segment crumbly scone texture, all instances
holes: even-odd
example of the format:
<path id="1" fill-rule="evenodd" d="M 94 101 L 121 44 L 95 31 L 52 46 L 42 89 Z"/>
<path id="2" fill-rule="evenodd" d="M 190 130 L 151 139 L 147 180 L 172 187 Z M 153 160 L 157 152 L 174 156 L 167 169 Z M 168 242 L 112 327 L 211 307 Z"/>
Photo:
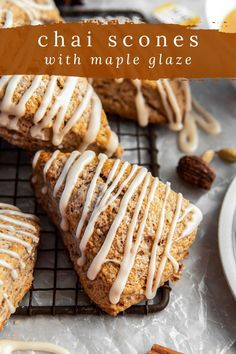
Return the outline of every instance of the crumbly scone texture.
<path id="1" fill-rule="evenodd" d="M 112 79 L 93 79 L 93 87 L 101 99 L 105 112 L 119 115 L 124 118 L 128 118 L 133 120 L 137 120 L 137 111 L 135 101 L 137 90 L 130 79 L 125 79 L 120 83 Z M 149 123 L 156 124 L 168 124 L 168 119 L 155 81 L 147 80 L 142 80 L 142 91 L 146 104 L 149 109 Z M 173 89 L 179 105 L 182 116 L 185 111 L 185 97 L 182 85 L 181 80 L 168 80 Z"/>
<path id="2" fill-rule="evenodd" d="M 47 75 L 44 75 L 39 86 L 27 102 L 26 107 L 25 115 L 19 119 L 17 131 L 10 130 L 8 127 L 0 127 L 0 136 L 2 137 L 11 143 L 27 150 L 35 151 L 39 149 L 55 149 L 51 142 L 53 130 L 53 126 L 50 126 L 44 130 L 46 140 L 31 137 L 31 129 L 34 124 L 34 116 L 41 104 L 51 78 Z M 60 148 L 65 151 L 72 151 L 78 149 L 82 143 L 87 132 L 91 114 L 91 101 L 79 120 L 67 134 L 65 135 Z M 112 132 L 105 114 L 103 110 L 101 119 L 100 128 L 95 140 L 88 148 L 97 152 L 105 152 L 110 141 Z M 88 81 L 84 78 L 79 78 L 71 99 L 67 112 L 66 112 L 64 124 L 71 118 L 73 114 L 80 104 L 86 92 Z M 32 83 L 35 76 L 31 75 L 22 76 L 22 77 L 15 90 L 13 96 L 13 103 L 17 104 Z M 67 79 L 65 76 L 59 76 L 57 80 L 57 84 L 53 94 L 53 98 L 48 107 L 47 114 L 59 94 L 64 87 Z M 6 90 L 6 84 L 0 92 L 0 102 L 2 101 Z M 123 151 L 119 145 L 114 155 L 119 157 L 122 152 Z M 57 118 L 57 112 L 53 119 L 53 121 Z"/>
<path id="3" fill-rule="evenodd" d="M 108 231 L 118 211 L 123 196 L 129 185 L 126 186 L 118 198 L 100 214 L 95 225 L 92 235 L 87 245 L 85 253 L 87 262 L 81 268 L 76 264 L 80 255 L 79 244 L 82 236 L 77 239 L 75 236 L 78 223 L 81 217 L 86 195 L 98 163 L 98 158 L 96 157 L 84 168 L 71 195 L 66 211 L 66 215 L 70 229 L 66 232 L 61 231 L 64 242 L 68 250 L 75 269 L 88 296 L 102 309 L 110 315 L 115 315 L 129 307 L 145 299 L 145 292 L 149 262 L 154 236 L 158 227 L 162 205 L 164 200 L 166 187 L 164 183 L 160 182 L 153 201 L 150 206 L 145 228 L 136 259 L 121 297 L 119 303 L 114 305 L 109 302 L 109 291 L 117 275 L 119 268 L 118 263 L 123 259 L 125 241 L 129 224 L 136 208 L 141 186 L 137 189 L 130 201 L 125 215 L 118 229 L 107 258 L 117 261 L 104 263 L 96 279 L 92 281 L 87 278 L 87 271 L 92 261 L 100 249 L 106 237 Z M 42 189 L 45 185 L 43 174 L 43 168 L 51 156 L 50 152 L 41 152 L 33 173 L 35 182 L 34 187 L 37 199 L 54 223 L 60 228 L 61 217 L 58 204 L 65 185 L 62 185 L 55 198 L 53 196 L 53 190 L 57 180 L 70 154 L 60 153 L 54 161 L 46 174 L 46 181 L 47 193 L 42 195 Z M 197 230 L 181 240 L 177 240 L 182 233 L 191 216 L 187 216 L 183 221 L 178 223 L 174 236 L 174 240 L 171 250 L 171 255 L 180 263 L 188 254 L 188 250 L 194 240 Z M 168 233 L 175 212 L 177 200 L 177 193 L 171 191 L 167 204 L 165 223 L 161 239 L 160 239 L 156 261 L 156 270 L 164 252 Z M 91 215 L 93 207 L 114 163 L 115 159 L 108 159 L 105 163 L 96 184 L 96 188 L 85 225 L 82 230 L 82 235 Z M 161 286 L 168 280 L 177 280 L 181 274 L 175 272 L 171 262 L 167 261 L 161 280 Z M 120 181 L 115 192 L 133 168 L 129 164 L 123 177 Z M 144 212 L 147 202 L 146 195 L 140 212 L 139 223 Z M 183 209 L 187 207 L 189 202 L 183 198 Z M 134 239 L 138 233 L 136 228 Z"/>
<path id="4" fill-rule="evenodd" d="M 32 286 L 33 276 L 33 272 L 36 260 L 37 252 L 37 243 L 30 237 L 23 236 L 18 234 L 17 230 L 25 231 L 25 228 L 19 227 L 14 231 L 7 231 L 2 226 L 6 224 L 11 226 L 10 222 L 1 220 L 0 229 L 0 233 L 8 234 L 21 239 L 29 243 L 32 247 L 32 251 L 29 253 L 23 245 L 13 242 L 8 241 L 4 239 L 0 239 L 0 248 L 15 252 L 20 256 L 21 260 L 25 265 L 25 268 L 20 267 L 20 263 L 18 259 L 12 257 L 8 254 L 0 253 L 0 259 L 10 264 L 17 272 L 19 276 L 15 279 L 12 278 L 10 270 L 0 266 L 0 279 L 3 284 L 0 288 L 0 331 L 1 331 L 5 323 L 11 315 L 8 305 L 3 296 L 4 293 L 7 294 L 9 299 L 15 308 L 16 308 L 25 295 Z M 31 233 L 39 239 L 40 230 L 39 225 L 35 220 L 26 218 L 22 214 L 19 216 L 14 216 L 15 220 L 26 222 L 34 226 L 36 231 Z"/>
<path id="5" fill-rule="evenodd" d="M 13 27 L 32 24 L 31 23 L 31 19 L 30 19 L 28 14 L 27 13 L 27 7 L 24 11 L 23 5 L 22 7 L 16 5 L 18 4 L 10 0 L 0 0 L 0 29 L 5 23 L 6 19 L 6 15 L 8 11 L 11 11 L 13 16 Z M 60 15 L 58 10 L 55 5 L 52 10 L 44 11 L 46 10 L 38 10 L 36 11 L 34 20 L 40 21 L 44 23 L 53 23 L 62 21 L 62 19 Z M 44 5 L 48 3 L 48 1 L 46 0 L 33 0 L 31 1 L 37 4 Z M 51 0 L 49 1 L 52 2 Z"/>

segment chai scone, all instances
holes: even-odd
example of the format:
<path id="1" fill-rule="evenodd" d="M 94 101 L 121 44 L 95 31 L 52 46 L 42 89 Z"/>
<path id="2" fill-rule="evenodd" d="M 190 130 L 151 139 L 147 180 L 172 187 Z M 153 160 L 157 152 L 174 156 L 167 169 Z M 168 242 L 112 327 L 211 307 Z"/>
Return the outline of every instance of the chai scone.
<path id="1" fill-rule="evenodd" d="M 117 114 L 123 117 L 135 120 L 142 126 L 146 126 L 150 123 L 157 124 L 169 124 L 170 128 L 174 130 L 181 130 L 183 127 L 184 114 L 186 109 L 186 85 L 188 85 L 187 81 L 179 80 L 160 79 L 156 81 L 144 80 L 116 79 L 112 80 L 108 79 L 94 79 L 92 83 L 103 104 L 105 111 L 110 113 Z"/>
<path id="2" fill-rule="evenodd" d="M 183 196 L 172 191 L 170 183 L 164 184 L 157 178 L 152 177 L 146 168 L 135 165 L 116 159 L 108 159 L 105 154 L 96 155 L 93 151 L 87 151 L 82 154 L 76 151 L 70 154 L 57 151 L 53 153 L 40 151 L 35 156 L 33 162 L 33 183 L 37 199 L 52 220 L 60 229 L 65 244 L 68 249 L 75 269 L 87 294 L 98 306 L 111 315 L 115 315 L 129 307 L 145 299 L 151 299 L 155 297 L 157 289 L 168 280 L 179 279 L 182 261 L 188 254 L 188 250 L 194 240 L 202 215 L 199 209 L 188 202 Z"/>
<path id="3" fill-rule="evenodd" d="M 70 151 L 77 149 L 81 152 L 88 148 L 97 152 L 104 152 L 111 156 L 114 155 L 120 155 L 121 151 L 116 134 L 111 129 L 108 124 L 106 116 L 102 108 L 100 100 L 94 91 L 92 87 L 85 78 L 58 76 L 39 75 L 33 76 L 13 75 L 15 76 L 2 76 L 0 79 L 0 136 L 11 143 L 27 150 L 50 149 L 54 149 L 59 146 L 61 150 Z"/>
<path id="4" fill-rule="evenodd" d="M 53 0 L 0 0 L 0 27 L 7 28 L 18 26 L 31 24 L 48 23 L 52 23 L 62 21 L 58 10 L 55 5 Z"/>
<path id="5" fill-rule="evenodd" d="M 167 79 L 161 79 L 154 81 L 146 80 L 114 79 L 116 80 L 106 79 L 93 79 L 92 82 L 94 87 L 102 102 L 105 112 L 116 114 L 122 117 L 136 120 L 140 126 L 146 126 L 150 123 L 155 124 L 167 124 L 171 130 L 179 132 L 179 138 L 178 138 L 180 150 L 187 153 L 192 153 L 197 149 L 199 140 L 198 133 L 198 127 L 210 135 L 215 135 L 220 133 L 221 129 L 220 125 L 214 116 L 202 106 L 192 97 L 190 88 L 189 81 L 185 79 L 177 79 L 173 80 Z"/>
<path id="6" fill-rule="evenodd" d="M 0 203 L 0 305 L 0 330 L 2 329 L 6 321 L 15 310 L 19 303 L 30 288 L 32 284 L 34 267 L 36 259 L 36 252 L 39 239 L 39 226 L 37 217 L 33 215 L 22 213 L 17 207 L 7 204 Z"/>

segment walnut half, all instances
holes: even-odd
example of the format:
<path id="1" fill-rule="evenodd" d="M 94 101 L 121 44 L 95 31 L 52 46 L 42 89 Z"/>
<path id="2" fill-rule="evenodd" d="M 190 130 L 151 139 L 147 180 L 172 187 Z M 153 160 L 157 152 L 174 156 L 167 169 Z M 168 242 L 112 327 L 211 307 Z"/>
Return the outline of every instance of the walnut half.
<path id="1" fill-rule="evenodd" d="M 183 156 L 179 161 L 177 168 L 177 172 L 180 177 L 181 178 L 188 183 L 196 187 L 202 188 L 208 190 L 210 189 L 216 177 L 216 173 L 215 172 L 209 164 L 205 161 L 204 161 L 202 157 L 196 156 Z"/>

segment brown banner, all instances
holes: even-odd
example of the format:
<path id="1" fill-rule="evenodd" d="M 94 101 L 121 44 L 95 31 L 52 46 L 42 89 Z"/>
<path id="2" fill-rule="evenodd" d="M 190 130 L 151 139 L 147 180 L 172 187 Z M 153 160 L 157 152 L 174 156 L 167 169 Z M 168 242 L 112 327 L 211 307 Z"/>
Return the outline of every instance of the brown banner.
<path id="1" fill-rule="evenodd" d="M 44 26 L 27 26 L 0 30 L 0 75 L 15 74 L 48 74 L 93 77 L 116 78 L 120 77 L 150 79 L 184 77 L 188 78 L 221 77 L 236 77 L 236 33 L 225 33 L 212 30 L 196 30 L 176 25 L 138 24 L 117 24 L 73 23 L 65 24 L 61 23 Z"/>

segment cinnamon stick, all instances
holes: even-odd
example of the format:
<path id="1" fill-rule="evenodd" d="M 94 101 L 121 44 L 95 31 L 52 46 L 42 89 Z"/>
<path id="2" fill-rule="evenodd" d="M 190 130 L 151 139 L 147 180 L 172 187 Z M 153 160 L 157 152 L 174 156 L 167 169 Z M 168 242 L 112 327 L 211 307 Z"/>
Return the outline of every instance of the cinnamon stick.
<path id="1" fill-rule="evenodd" d="M 179 352 L 178 352 L 169 348 L 167 348 L 157 344 L 154 344 L 148 354 L 184 354 Z"/>

